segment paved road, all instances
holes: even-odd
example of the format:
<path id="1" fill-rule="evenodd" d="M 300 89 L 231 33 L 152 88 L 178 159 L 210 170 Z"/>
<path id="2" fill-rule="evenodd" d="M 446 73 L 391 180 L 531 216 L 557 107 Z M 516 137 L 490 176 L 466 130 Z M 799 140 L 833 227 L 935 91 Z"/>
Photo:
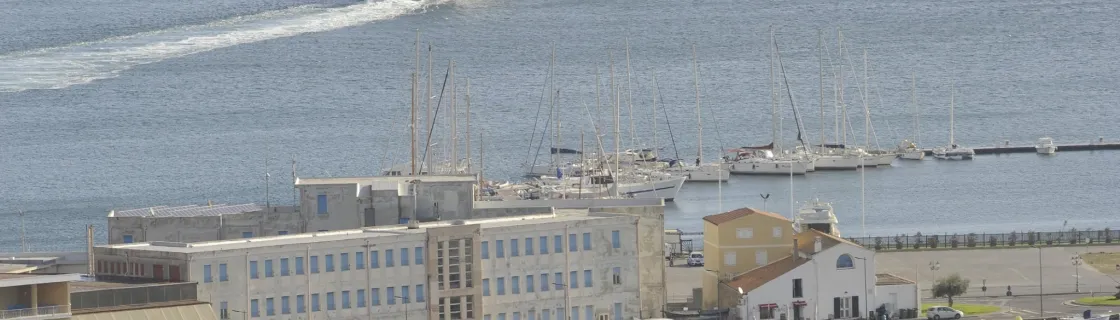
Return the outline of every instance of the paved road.
<path id="1" fill-rule="evenodd" d="M 1089 309 L 1094 315 L 1120 312 L 1120 307 L 1086 307 L 1067 305 L 1066 302 L 1089 294 L 1071 294 L 1069 295 L 1057 295 L 1041 296 L 1041 301 L 1039 296 L 1026 296 L 991 298 L 967 297 L 954 299 L 956 303 L 979 304 L 995 305 L 1004 308 L 1002 312 L 974 317 L 978 319 L 1012 319 L 1017 316 L 1025 318 L 1054 317 L 1074 316 L 1079 317 L 1084 310 Z M 944 299 L 923 299 L 923 303 L 930 303 L 948 305 Z"/>

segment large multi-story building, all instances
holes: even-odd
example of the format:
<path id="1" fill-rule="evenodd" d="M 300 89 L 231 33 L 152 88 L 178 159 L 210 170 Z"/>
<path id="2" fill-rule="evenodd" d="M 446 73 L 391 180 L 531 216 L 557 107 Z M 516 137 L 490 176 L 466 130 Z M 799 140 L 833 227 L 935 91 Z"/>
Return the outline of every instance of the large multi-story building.
<path id="1" fill-rule="evenodd" d="M 600 206 L 589 209 L 558 209 L 551 213 L 468 220 L 452 220 L 267 237 L 194 243 L 160 242 L 107 245 L 95 248 L 96 274 L 198 282 L 198 299 L 211 302 L 220 318 L 241 318 L 240 312 L 250 318 L 293 319 L 480 319 L 494 320 L 611 319 L 659 317 L 665 302 L 663 245 L 663 209 L 661 199 L 596 200 Z"/>
<path id="2" fill-rule="evenodd" d="M 717 306 L 721 309 L 732 307 L 737 302 L 728 300 L 720 301 L 717 297 L 718 288 L 735 276 L 766 265 L 790 255 L 793 249 L 793 234 L 792 221 L 778 214 L 747 208 L 741 208 L 730 211 L 704 217 L 704 237 L 705 271 L 703 278 L 702 308 L 709 309 Z"/>

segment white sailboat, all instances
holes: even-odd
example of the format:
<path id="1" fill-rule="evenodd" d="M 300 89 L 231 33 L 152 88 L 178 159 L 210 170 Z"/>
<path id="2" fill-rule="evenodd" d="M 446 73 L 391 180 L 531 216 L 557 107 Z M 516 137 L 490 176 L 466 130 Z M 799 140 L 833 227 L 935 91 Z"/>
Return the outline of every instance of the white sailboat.
<path id="1" fill-rule="evenodd" d="M 955 143 L 955 117 L 954 113 L 955 105 L 955 83 L 951 87 L 950 123 L 950 132 L 949 145 L 933 149 L 933 154 L 936 159 L 949 160 L 972 160 L 975 154 L 974 149 L 961 147 Z"/>
<path id="2" fill-rule="evenodd" d="M 698 138 L 697 157 L 695 165 L 680 164 L 682 173 L 687 179 L 686 181 L 701 182 L 723 182 L 729 179 L 730 173 L 724 164 L 720 163 L 705 163 L 703 160 L 703 125 L 700 100 L 700 95 L 698 77 L 698 65 L 695 47 L 693 45 L 694 83 L 696 98 L 696 110 L 698 130 Z"/>
<path id="3" fill-rule="evenodd" d="M 900 155 L 899 158 L 905 160 L 923 160 L 925 156 L 925 151 L 919 148 L 920 140 L 920 114 L 918 105 L 916 99 L 916 76 L 912 76 L 912 103 L 914 107 L 914 127 L 915 141 L 903 140 L 898 149 Z"/>
<path id="4" fill-rule="evenodd" d="M 840 143 L 841 139 L 840 133 L 843 132 L 846 139 L 848 121 L 846 115 L 841 122 L 841 116 L 845 113 L 840 111 L 843 107 L 842 82 L 842 76 L 834 79 L 839 83 L 834 83 L 834 130 L 836 143 L 827 143 L 825 130 L 824 71 L 823 31 L 818 34 L 818 39 L 820 86 L 820 94 L 821 142 L 815 152 L 814 165 L 815 169 L 826 170 L 856 170 L 860 165 L 861 158 L 865 155 L 862 149 L 850 149 Z M 841 67 L 840 71 L 841 75 L 843 71 Z"/>
<path id="5" fill-rule="evenodd" d="M 1036 153 L 1041 154 L 1051 155 L 1056 153 L 1057 147 L 1053 141 L 1051 137 L 1041 137 L 1036 145 Z"/>

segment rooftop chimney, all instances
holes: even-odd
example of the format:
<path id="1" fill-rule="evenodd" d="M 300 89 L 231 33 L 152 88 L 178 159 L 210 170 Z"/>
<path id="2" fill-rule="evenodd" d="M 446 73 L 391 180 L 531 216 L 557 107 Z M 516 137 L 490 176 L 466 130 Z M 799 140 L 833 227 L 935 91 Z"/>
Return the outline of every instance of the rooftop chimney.
<path id="1" fill-rule="evenodd" d="M 793 243 L 792 255 L 795 260 L 799 258 L 798 249 L 798 239 L 794 238 Z"/>
<path id="2" fill-rule="evenodd" d="M 814 240 L 814 248 L 813 252 L 815 253 L 819 253 L 821 251 L 822 247 L 822 240 L 820 236 L 816 236 Z"/>

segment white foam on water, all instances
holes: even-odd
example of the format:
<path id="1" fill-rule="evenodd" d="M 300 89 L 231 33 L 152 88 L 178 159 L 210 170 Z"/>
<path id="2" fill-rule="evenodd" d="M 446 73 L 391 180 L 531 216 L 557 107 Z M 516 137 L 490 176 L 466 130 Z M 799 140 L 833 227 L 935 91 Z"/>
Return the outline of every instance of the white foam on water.
<path id="1" fill-rule="evenodd" d="M 226 19 L 205 24 L 185 26 L 57 47 L 44 48 L 0 55 L 0 92 L 14 92 L 38 89 L 58 89 L 116 76 L 120 72 L 136 66 L 237 45 L 309 33 L 329 31 L 384 20 L 422 11 L 430 6 L 441 4 L 450 0 L 386 0 L 378 2 L 362 3 L 343 7 L 329 8 L 303 6 Z"/>

